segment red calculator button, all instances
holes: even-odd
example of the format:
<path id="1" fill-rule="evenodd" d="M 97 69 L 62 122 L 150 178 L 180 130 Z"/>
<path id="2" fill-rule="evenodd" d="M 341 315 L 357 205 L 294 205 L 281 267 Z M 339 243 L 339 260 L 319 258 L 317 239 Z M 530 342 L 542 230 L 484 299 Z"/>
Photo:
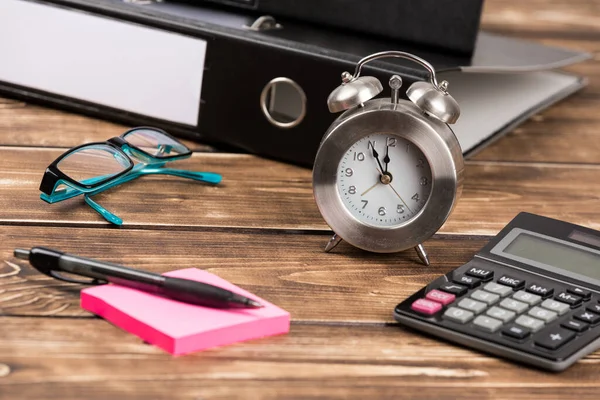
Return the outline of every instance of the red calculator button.
<path id="1" fill-rule="evenodd" d="M 438 302 L 444 305 L 447 305 L 455 301 L 456 297 L 455 295 L 437 290 L 433 290 L 429 292 L 428 292 L 426 296 L 426 298 L 433 301 Z"/>
<path id="2" fill-rule="evenodd" d="M 438 302 L 433 301 L 425 299 L 419 299 L 411 304 L 411 309 L 417 312 L 428 315 L 432 315 L 436 313 L 442 309 L 442 305 Z"/>

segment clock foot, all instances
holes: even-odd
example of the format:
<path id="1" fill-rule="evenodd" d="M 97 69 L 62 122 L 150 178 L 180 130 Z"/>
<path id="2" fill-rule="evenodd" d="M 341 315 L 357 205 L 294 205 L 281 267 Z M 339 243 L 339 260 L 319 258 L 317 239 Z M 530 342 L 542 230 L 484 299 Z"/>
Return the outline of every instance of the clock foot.
<path id="1" fill-rule="evenodd" d="M 342 240 L 343 239 L 336 234 L 334 234 L 329 241 L 324 250 L 325 252 L 329 252 L 339 244 Z"/>
<path id="2" fill-rule="evenodd" d="M 418 244 L 415 248 L 416 251 L 419 258 L 424 265 L 429 266 L 430 264 L 427 254 L 422 244 Z"/>

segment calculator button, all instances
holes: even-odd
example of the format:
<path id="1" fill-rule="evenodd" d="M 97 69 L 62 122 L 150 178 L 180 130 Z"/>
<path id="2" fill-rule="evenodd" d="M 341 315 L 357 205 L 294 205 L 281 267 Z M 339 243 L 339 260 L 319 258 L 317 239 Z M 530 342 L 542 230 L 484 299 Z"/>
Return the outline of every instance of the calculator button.
<path id="1" fill-rule="evenodd" d="M 531 316 L 538 319 L 542 320 L 546 323 L 548 323 L 552 321 L 557 318 L 558 313 L 542 308 L 538 307 L 534 307 L 527 313 Z"/>
<path id="2" fill-rule="evenodd" d="M 516 324 L 520 325 L 529 329 L 534 332 L 535 332 L 542 328 L 544 325 L 543 321 L 524 315 L 520 315 L 515 321 Z"/>
<path id="3" fill-rule="evenodd" d="M 443 305 L 447 305 L 455 301 L 455 295 L 437 290 L 433 290 L 429 292 L 428 292 L 426 296 L 427 299 L 441 303 Z"/>
<path id="4" fill-rule="evenodd" d="M 535 340 L 535 344 L 542 347 L 552 350 L 554 350 L 560 347 L 568 342 L 573 339 L 577 335 L 572 331 L 558 327 L 554 327 L 556 328 L 549 329 L 536 335 Z"/>
<path id="5" fill-rule="evenodd" d="M 541 303 L 541 307 L 545 308 L 546 309 L 551 310 L 561 315 L 565 314 L 570 308 L 568 304 L 560 302 L 550 299 L 546 299 Z"/>
<path id="6" fill-rule="evenodd" d="M 538 295 L 526 292 L 522 290 L 517 292 L 512 296 L 512 297 L 517 300 L 524 302 L 530 305 L 534 305 L 540 302 L 542 298 Z"/>
<path id="7" fill-rule="evenodd" d="M 473 318 L 474 314 L 472 312 L 454 307 L 449 307 L 443 315 L 443 318 L 459 323 L 463 324 L 469 321 Z"/>
<path id="8" fill-rule="evenodd" d="M 493 277 L 494 272 L 492 270 L 488 270 L 476 267 L 471 267 L 466 273 L 467 275 L 475 277 L 480 279 L 485 282 L 491 280 Z"/>
<path id="9" fill-rule="evenodd" d="M 586 308 L 589 312 L 590 311 L 600 314 L 600 304 L 591 304 L 586 307 Z"/>
<path id="10" fill-rule="evenodd" d="M 513 324 L 511 324 L 503 329 L 502 332 L 505 335 L 518 339 L 523 339 L 529 336 L 531 332 L 529 329 Z"/>
<path id="11" fill-rule="evenodd" d="M 513 299 L 505 298 L 499 305 L 504 308 L 510 310 L 514 311 L 518 314 L 519 314 L 526 310 L 529 306 L 527 303 L 524 303 Z"/>
<path id="12" fill-rule="evenodd" d="M 430 300 L 424 299 L 419 299 L 411 304 L 411 309 L 422 314 L 428 315 L 432 315 L 436 313 L 442 309 L 442 304 Z"/>
<path id="13" fill-rule="evenodd" d="M 499 298 L 499 295 L 481 290 L 477 290 L 473 292 L 472 292 L 470 296 L 472 298 L 476 300 L 481 301 L 489 305 L 491 305 L 497 302 Z"/>
<path id="14" fill-rule="evenodd" d="M 591 297 L 591 292 L 580 288 L 574 287 L 576 288 L 569 288 L 568 287 L 567 292 L 581 297 L 585 300 L 589 300 Z"/>
<path id="15" fill-rule="evenodd" d="M 484 316 L 478 316 L 473 322 L 474 325 L 479 328 L 488 332 L 494 332 L 502 325 L 502 321 L 490 317 Z"/>
<path id="16" fill-rule="evenodd" d="M 477 278 L 464 275 L 459 275 L 453 279 L 453 282 L 464 285 L 471 289 L 477 287 L 481 282 L 481 280 Z"/>
<path id="17" fill-rule="evenodd" d="M 506 275 L 498 279 L 497 283 L 508 286 L 516 290 L 516 289 L 520 289 L 524 286 L 525 282 L 525 281 L 521 279 L 517 279 Z"/>
<path id="18" fill-rule="evenodd" d="M 442 285 L 439 289 L 439 290 L 459 296 L 463 295 L 468 291 L 467 287 L 460 285 L 450 283 L 448 284 Z"/>
<path id="19" fill-rule="evenodd" d="M 594 313 L 589 311 L 584 311 L 573 315 L 574 318 L 584 322 L 589 323 L 593 325 L 599 322 L 600 322 L 600 315 Z"/>
<path id="20" fill-rule="evenodd" d="M 484 290 L 501 295 L 499 296 L 504 297 L 512 293 L 512 288 L 507 286 L 498 284 L 491 282 L 489 283 L 488 283 L 484 286 Z"/>
<path id="21" fill-rule="evenodd" d="M 467 298 L 463 298 L 457 305 L 461 308 L 471 311 L 476 314 L 478 314 L 482 312 L 487 306 L 485 303 L 471 299 Z"/>
<path id="22" fill-rule="evenodd" d="M 489 309 L 486 313 L 489 316 L 500 320 L 505 323 L 508 322 L 514 318 L 516 314 L 514 312 L 494 306 Z"/>
<path id="23" fill-rule="evenodd" d="M 562 327 L 567 328 L 573 330 L 577 332 L 582 332 L 589 328 L 589 324 L 583 322 L 572 320 L 568 320 L 570 321 L 563 322 L 561 325 Z"/>
<path id="24" fill-rule="evenodd" d="M 546 298 L 552 296 L 554 292 L 553 288 L 546 287 L 535 283 L 531 283 L 533 284 L 528 285 L 525 290 L 528 292 L 536 294 L 542 297 L 542 298 Z"/>
<path id="25" fill-rule="evenodd" d="M 555 299 L 564 302 L 568 304 L 573 308 L 577 306 L 582 302 L 582 298 L 581 297 L 570 294 L 563 292 L 555 296 Z"/>

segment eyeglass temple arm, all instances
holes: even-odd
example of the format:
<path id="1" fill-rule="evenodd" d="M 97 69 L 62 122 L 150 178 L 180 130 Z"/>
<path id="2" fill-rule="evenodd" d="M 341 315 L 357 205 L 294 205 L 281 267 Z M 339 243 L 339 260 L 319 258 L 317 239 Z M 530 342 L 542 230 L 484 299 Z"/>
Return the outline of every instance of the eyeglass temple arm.
<path id="1" fill-rule="evenodd" d="M 139 170 L 137 165 L 132 171 L 124 176 L 96 190 L 89 192 L 88 195 L 92 196 L 106 190 L 116 186 L 130 181 L 144 175 L 157 174 L 172 175 L 204 182 L 209 183 L 216 184 L 220 183 L 222 179 L 221 175 L 210 172 L 198 172 L 167 168 L 157 167 L 158 164 L 147 165 L 139 164 Z M 57 202 L 69 199 L 84 193 L 78 189 L 70 187 L 66 187 L 63 191 L 56 192 L 49 196 L 53 202 Z M 91 178 L 83 181 L 84 184 L 92 184 L 106 178 L 106 176 Z"/>
<path id="2" fill-rule="evenodd" d="M 222 176 L 218 174 L 209 172 L 199 172 L 184 170 L 168 168 L 156 167 L 150 165 L 143 169 L 138 172 L 138 176 L 145 175 L 159 174 L 166 175 L 176 176 L 178 177 L 196 180 L 214 184 L 220 183 L 222 179 Z"/>
<path id="3" fill-rule="evenodd" d="M 217 184 L 221 182 L 222 178 L 219 174 L 208 172 L 199 172 L 175 169 L 159 167 L 152 165 L 148 165 L 138 170 L 133 170 L 129 173 L 98 189 L 88 193 L 90 197 L 111 188 L 130 181 L 144 175 L 151 175 L 155 174 L 176 176 L 208 183 Z"/>
<path id="4" fill-rule="evenodd" d="M 94 201 L 91 197 L 117 185 L 125 183 L 143 175 L 161 174 L 162 175 L 171 175 L 210 183 L 217 184 L 222 180 L 221 175 L 209 172 L 198 172 L 158 167 L 151 165 L 130 173 L 106 186 L 94 191 L 85 194 L 84 198 L 87 204 L 109 222 L 119 226 L 123 223 L 122 219 L 115 214 L 109 211 L 98 203 Z"/>
<path id="5" fill-rule="evenodd" d="M 91 208 L 102 216 L 106 220 L 116 225 L 122 226 L 123 220 L 115 214 L 109 211 L 98 203 L 93 200 L 90 196 L 90 194 L 85 194 L 84 197 L 85 201 Z"/>

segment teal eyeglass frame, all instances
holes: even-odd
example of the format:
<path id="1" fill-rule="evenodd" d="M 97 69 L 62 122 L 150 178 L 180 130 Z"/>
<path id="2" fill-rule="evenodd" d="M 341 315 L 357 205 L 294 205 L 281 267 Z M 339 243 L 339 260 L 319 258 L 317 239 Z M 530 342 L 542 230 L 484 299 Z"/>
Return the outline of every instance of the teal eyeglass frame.
<path id="1" fill-rule="evenodd" d="M 66 200 L 83 194 L 86 203 L 106 220 L 116 225 L 122 225 L 122 219 L 97 203 L 91 197 L 104 191 L 142 176 L 159 174 L 175 176 L 218 185 L 222 179 L 221 175 L 210 172 L 197 172 L 163 167 L 167 162 L 189 158 L 193 153 L 185 145 L 161 129 L 150 127 L 136 127 L 117 137 L 112 138 L 104 142 L 89 143 L 75 147 L 62 154 L 51 164 L 46 169 L 39 188 L 41 192 L 40 198 L 50 204 Z M 87 148 L 92 149 L 101 146 L 107 146 L 126 161 L 127 165 L 123 171 L 113 174 L 89 178 L 82 181 L 77 181 L 61 171 L 58 167 L 60 161 L 71 155 Z M 160 157 L 150 154 L 125 140 L 127 136 L 140 130 L 152 131 L 165 136 L 186 150 L 177 154 L 169 155 L 173 147 L 168 145 L 163 145 L 158 148 Z M 135 165 L 134 159 L 140 163 Z"/>

